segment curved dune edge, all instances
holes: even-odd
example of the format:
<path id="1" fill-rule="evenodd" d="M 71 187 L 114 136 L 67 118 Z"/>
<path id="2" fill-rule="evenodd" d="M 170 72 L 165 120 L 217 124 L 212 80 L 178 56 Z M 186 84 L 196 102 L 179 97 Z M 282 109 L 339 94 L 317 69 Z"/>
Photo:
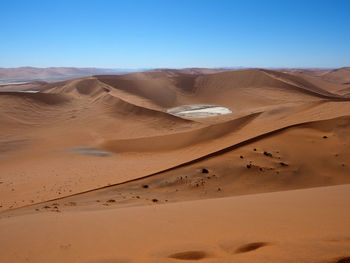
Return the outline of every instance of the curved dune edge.
<path id="1" fill-rule="evenodd" d="M 177 133 L 168 135 L 161 136 L 140 138 L 124 140 L 118 140 L 108 141 L 102 144 L 101 148 L 117 153 L 128 152 L 138 152 L 136 153 L 145 152 L 168 151 L 177 150 L 183 148 L 192 147 L 198 144 L 218 139 L 230 133 L 232 133 L 244 127 L 248 123 L 261 114 L 262 113 L 255 113 L 234 120 L 197 129 L 186 132 Z"/>
<path id="2" fill-rule="evenodd" d="M 254 130 L 255 125 L 254 121 L 249 121 L 247 125 L 244 125 L 242 129 L 239 130 L 235 133 L 231 133 L 225 136 L 216 140 L 210 142 L 210 144 L 206 147 L 202 144 L 198 144 L 199 149 L 201 149 L 201 154 L 198 155 L 197 151 L 191 149 L 191 147 L 186 151 L 186 148 L 182 151 L 178 152 L 176 151 L 170 152 L 170 157 L 173 153 L 177 156 L 176 161 L 179 163 L 169 166 L 164 169 L 156 171 L 145 176 L 129 178 L 131 180 L 121 181 L 110 185 L 115 185 L 127 182 L 136 180 L 166 171 L 168 171 L 177 167 L 189 164 L 207 157 L 224 151 L 228 149 L 232 149 L 240 146 L 244 144 L 275 133 L 291 127 L 310 124 L 333 119 L 342 116 L 349 116 L 350 114 L 350 105 L 346 104 L 348 108 L 342 108 L 341 113 L 332 112 L 328 111 L 324 112 L 328 117 L 325 116 L 321 117 L 321 114 L 316 115 L 317 117 L 313 120 L 306 120 L 303 122 L 297 121 L 299 122 L 290 123 L 287 125 L 280 126 L 279 128 L 274 127 L 274 129 L 268 130 L 263 133 L 258 134 L 254 136 L 246 136 L 251 134 L 247 132 Z M 315 106 L 311 106 L 306 110 L 313 112 L 318 112 L 318 107 L 322 107 L 326 105 L 322 103 Z M 257 119 L 253 114 L 253 117 L 258 125 L 260 118 L 258 117 Z M 192 158 L 189 159 L 186 152 L 190 152 Z M 344 111 L 349 110 L 349 114 L 344 114 Z M 236 139 L 234 144 L 227 142 L 231 142 Z M 92 189 L 85 192 L 93 191 L 97 189 Z M 179 162 L 182 159 L 186 159 L 186 161 Z M 336 115 L 335 117 L 331 117 L 328 115 Z M 241 138 L 237 141 L 236 137 Z M 149 138 L 144 138 L 142 140 L 146 140 Z M 203 153 L 205 148 L 206 152 L 205 154 Z M 302 115 L 302 112 L 297 113 Z M 263 117 L 261 121 L 264 122 Z M 109 149 L 113 152 L 112 148 Z M 179 156 L 183 157 L 181 158 L 177 157 Z M 213 148 L 213 144 L 215 145 Z"/>
<path id="3" fill-rule="evenodd" d="M 272 115 L 268 112 L 263 113 L 241 129 L 235 132 L 214 140 L 208 143 L 201 143 L 193 147 L 186 147 L 182 149 L 162 153 L 158 153 L 155 160 L 154 155 L 144 154 L 146 155 L 135 154 L 117 155 L 118 160 L 118 169 L 109 176 L 105 175 L 106 181 L 108 180 L 110 185 L 117 184 L 143 177 L 146 175 L 153 174 L 192 161 L 234 145 L 266 133 L 303 122 L 329 119 L 341 116 L 346 115 L 346 112 L 350 112 L 350 105 L 345 102 L 324 102 L 306 106 L 302 105 L 299 111 L 294 108 L 294 114 L 290 116 L 290 112 L 275 113 Z M 96 189 L 93 184 L 89 184 L 76 188 L 72 194 L 88 191 L 92 189 Z M 51 195 L 44 200 L 50 200 L 62 197 L 57 195 Z M 130 166 L 135 157 L 138 162 L 138 166 Z M 266 122 L 266 117 L 270 121 Z M 261 129 L 263 123 L 263 129 Z"/>
<path id="4" fill-rule="evenodd" d="M 44 149 L 40 156 L 45 162 L 35 161 L 30 152 L 30 158 L 22 158 L 20 163 L 11 168 L 7 161 L 1 168 L 3 174 L 27 174 L 32 179 L 24 164 L 31 165 L 38 173 L 54 175 L 58 173 L 68 176 L 75 174 L 73 161 L 69 171 L 60 168 L 62 164 L 74 160 L 84 176 L 74 188 L 75 177 L 67 184 L 71 193 L 78 193 L 100 186 L 128 181 L 171 168 L 216 152 L 231 146 L 269 132 L 300 123 L 325 119 L 330 119 L 350 113 L 348 102 L 324 98 L 304 92 L 292 85 L 267 75 L 259 70 L 244 70 L 246 71 L 221 73 L 208 76 L 194 76 L 172 75 L 171 80 L 163 80 L 170 76 L 155 76 L 151 73 L 145 75 L 153 81 L 146 82 L 147 86 L 143 91 L 142 78 L 137 79 L 136 85 L 130 76 L 119 76 L 124 80 L 130 78 L 137 95 L 142 99 L 147 99 L 154 105 L 168 93 L 175 94 L 171 100 L 164 102 L 164 106 L 183 104 L 187 101 L 207 103 L 217 100 L 216 104 L 228 107 L 242 101 L 247 105 L 238 105 L 239 111 L 230 117 L 235 118 L 255 112 L 260 109 L 261 114 L 242 128 L 231 133 L 221 133 L 217 139 L 203 133 L 204 139 L 194 138 L 199 142 L 195 145 L 178 148 L 171 142 L 172 134 L 199 129 L 209 123 L 204 120 L 198 125 L 194 122 L 187 122 L 163 112 L 156 117 L 154 111 L 144 111 L 142 107 L 138 108 L 115 99 L 110 88 L 127 90 L 126 86 L 120 88 L 120 82 L 113 86 L 103 85 L 97 80 L 75 80 L 57 84 L 53 84 L 56 94 L 62 92 L 64 97 L 73 98 L 72 103 L 64 104 L 64 107 L 48 107 L 47 111 L 42 112 L 42 106 L 28 110 L 16 106 L 15 116 L 4 116 L 4 122 L 14 126 L 18 120 L 33 134 L 41 128 L 45 128 L 37 134 L 37 138 L 46 138 L 48 133 L 53 139 L 38 140 L 38 147 Z M 87 160 L 80 158 L 49 155 L 50 150 L 65 147 L 53 140 L 58 137 L 70 142 L 66 147 L 83 146 L 100 147 L 98 146 L 114 147 L 117 154 L 113 160 Z M 60 187 L 48 183 L 55 191 L 48 193 L 44 199 L 48 200 L 62 196 L 58 194 Z M 28 201 L 36 202 L 41 199 L 26 189 L 18 189 L 28 194 Z M 53 178 L 56 185 L 66 185 L 68 178 Z M 157 145 L 157 138 L 161 138 L 169 138 L 169 145 Z M 153 149 L 144 147 L 144 142 L 155 142 Z M 48 151 L 47 157 L 44 151 L 48 142 L 53 146 Z M 158 90 L 169 89 L 152 101 L 153 96 L 158 96 Z M 294 107 L 287 108 L 282 105 L 296 101 Z M 129 138 L 130 148 L 125 144 L 120 138 Z M 162 79 L 155 90 L 152 85 L 160 79 Z M 18 119 L 24 111 L 28 116 L 24 119 Z M 266 99 L 271 93 L 279 95 L 271 99 Z M 137 151 L 143 146 L 143 152 L 138 153 L 129 151 Z M 33 141 L 31 146 L 36 146 L 37 142 Z M 119 134 L 115 135 L 113 133 L 120 130 Z M 22 200 L 15 205 L 20 206 Z M 138 162 L 137 168 L 133 163 Z M 113 143 L 120 142 L 120 146 Z M 100 175 L 95 178 L 94 173 Z M 204 140 L 210 138 L 211 142 Z M 159 133 L 159 127 L 163 129 Z M 18 127 L 13 128 L 19 131 Z"/>
<path id="5" fill-rule="evenodd" d="M 263 72 L 267 75 L 289 85 L 293 85 L 296 88 L 303 92 L 323 98 L 334 100 L 341 100 L 348 101 L 349 99 L 338 94 L 332 93 L 325 90 L 316 86 L 304 79 L 298 77 L 283 73 L 269 70 L 260 70 Z"/>
<path id="6" fill-rule="evenodd" d="M 84 200 L 84 197 L 87 193 L 90 197 L 92 193 L 98 194 L 99 198 L 103 198 L 103 193 L 108 193 L 109 190 L 113 192 L 114 187 L 119 186 L 133 182 L 136 182 L 146 178 L 151 178 L 159 174 L 163 174 L 170 171 L 183 167 L 194 164 L 201 161 L 214 157 L 219 156 L 225 153 L 260 140 L 266 138 L 277 135 L 282 132 L 288 130 L 300 127 L 319 127 L 321 130 L 331 126 L 325 123 L 342 121 L 348 123 L 350 116 L 348 115 L 345 117 L 338 117 L 330 119 L 300 123 L 269 132 L 247 140 L 212 153 L 200 157 L 160 171 L 140 177 L 125 181 L 94 189 L 92 189 L 82 192 L 77 193 L 67 196 L 59 198 L 48 200 L 34 204 L 35 207 L 39 204 L 43 204 L 55 201 L 64 200 L 71 200 L 75 201 L 80 200 Z M 12 209 L 11 211 L 20 210 L 27 207 L 29 206 L 22 206 L 16 209 Z M 256 116 L 250 116 L 244 121 L 248 121 Z M 321 184 L 317 186 L 325 186 Z M 345 180 L 344 182 L 350 181 L 350 179 L 347 181 Z M 28 207 L 32 207 L 34 205 L 31 205 Z"/>

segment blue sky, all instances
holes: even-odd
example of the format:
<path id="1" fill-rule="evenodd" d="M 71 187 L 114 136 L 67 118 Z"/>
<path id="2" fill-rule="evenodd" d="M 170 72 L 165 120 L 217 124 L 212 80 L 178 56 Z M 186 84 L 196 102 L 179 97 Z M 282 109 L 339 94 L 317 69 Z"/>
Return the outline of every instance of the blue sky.
<path id="1" fill-rule="evenodd" d="M 121 68 L 149 68 L 168 67 L 172 68 L 191 67 L 331 67 L 350 66 L 350 1 L 344 0 L 315 1 L 311 0 L 262 0 L 258 1 L 248 0 L 215 1 L 197 0 L 181 0 L 135 1 L 81 0 L 34 1 L 0 0 L 0 67 L 34 66 L 38 67 L 61 66 Z"/>

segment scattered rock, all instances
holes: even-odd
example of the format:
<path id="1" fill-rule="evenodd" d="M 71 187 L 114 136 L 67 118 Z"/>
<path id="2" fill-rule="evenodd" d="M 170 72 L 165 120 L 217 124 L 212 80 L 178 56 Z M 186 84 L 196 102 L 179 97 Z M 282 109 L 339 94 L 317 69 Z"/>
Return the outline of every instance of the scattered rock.
<path id="1" fill-rule="evenodd" d="M 288 166 L 289 165 L 283 162 L 280 162 L 280 165 L 284 167 Z"/>
<path id="2" fill-rule="evenodd" d="M 143 188 L 148 188 L 150 186 L 146 185 L 142 185 Z"/>
<path id="3" fill-rule="evenodd" d="M 240 158 L 243 159 L 244 158 L 241 154 Z"/>
<path id="4" fill-rule="evenodd" d="M 323 136 L 324 139 L 327 139 L 329 137 L 327 136 Z"/>
<path id="5" fill-rule="evenodd" d="M 202 170 L 203 171 L 201 172 L 206 174 L 210 172 L 205 168 L 203 168 Z"/>
<path id="6" fill-rule="evenodd" d="M 254 147 L 254 151 L 257 151 L 256 147 L 255 149 Z"/>
<path id="7" fill-rule="evenodd" d="M 158 202 L 158 199 L 152 199 L 152 202 Z"/>
<path id="8" fill-rule="evenodd" d="M 247 164 L 246 166 L 249 170 L 251 168 L 251 164 Z"/>
<path id="9" fill-rule="evenodd" d="M 217 190 L 217 191 L 221 191 L 221 190 L 220 186 Z"/>
<path id="10" fill-rule="evenodd" d="M 266 151 L 265 150 L 263 154 L 266 155 L 264 156 L 272 157 L 272 154 Z"/>
<path id="11" fill-rule="evenodd" d="M 107 200 L 108 203 L 113 203 L 117 201 L 113 199 L 112 199 Z"/>

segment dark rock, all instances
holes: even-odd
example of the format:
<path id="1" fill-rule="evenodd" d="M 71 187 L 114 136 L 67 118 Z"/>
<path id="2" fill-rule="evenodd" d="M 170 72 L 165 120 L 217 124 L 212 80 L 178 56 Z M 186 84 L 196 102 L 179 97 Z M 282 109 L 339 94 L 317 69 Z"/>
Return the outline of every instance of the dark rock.
<path id="1" fill-rule="evenodd" d="M 270 157 L 272 157 L 272 154 L 266 151 L 264 151 L 264 155 Z"/>
<path id="2" fill-rule="evenodd" d="M 205 168 L 203 168 L 202 171 L 202 173 L 209 173 L 209 171 Z"/>

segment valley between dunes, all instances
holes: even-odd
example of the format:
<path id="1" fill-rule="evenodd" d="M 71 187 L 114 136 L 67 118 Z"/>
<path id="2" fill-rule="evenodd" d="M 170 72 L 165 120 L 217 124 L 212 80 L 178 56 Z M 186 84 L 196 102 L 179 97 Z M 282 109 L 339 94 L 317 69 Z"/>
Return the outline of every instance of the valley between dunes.
<path id="1" fill-rule="evenodd" d="M 350 262 L 350 99 L 347 68 L 329 72 L 274 71 L 259 69 L 229 71 L 207 74 L 183 70 L 159 70 L 121 75 L 101 75 L 52 83 L 40 82 L 21 85 L 21 90 L 35 90 L 40 92 L 17 92 L 14 87 L 0 93 L 0 262 L 76 262 L 99 263 L 146 262 Z M 181 105 L 217 105 L 229 110 L 224 115 L 196 118 L 175 114 L 170 110 Z"/>

